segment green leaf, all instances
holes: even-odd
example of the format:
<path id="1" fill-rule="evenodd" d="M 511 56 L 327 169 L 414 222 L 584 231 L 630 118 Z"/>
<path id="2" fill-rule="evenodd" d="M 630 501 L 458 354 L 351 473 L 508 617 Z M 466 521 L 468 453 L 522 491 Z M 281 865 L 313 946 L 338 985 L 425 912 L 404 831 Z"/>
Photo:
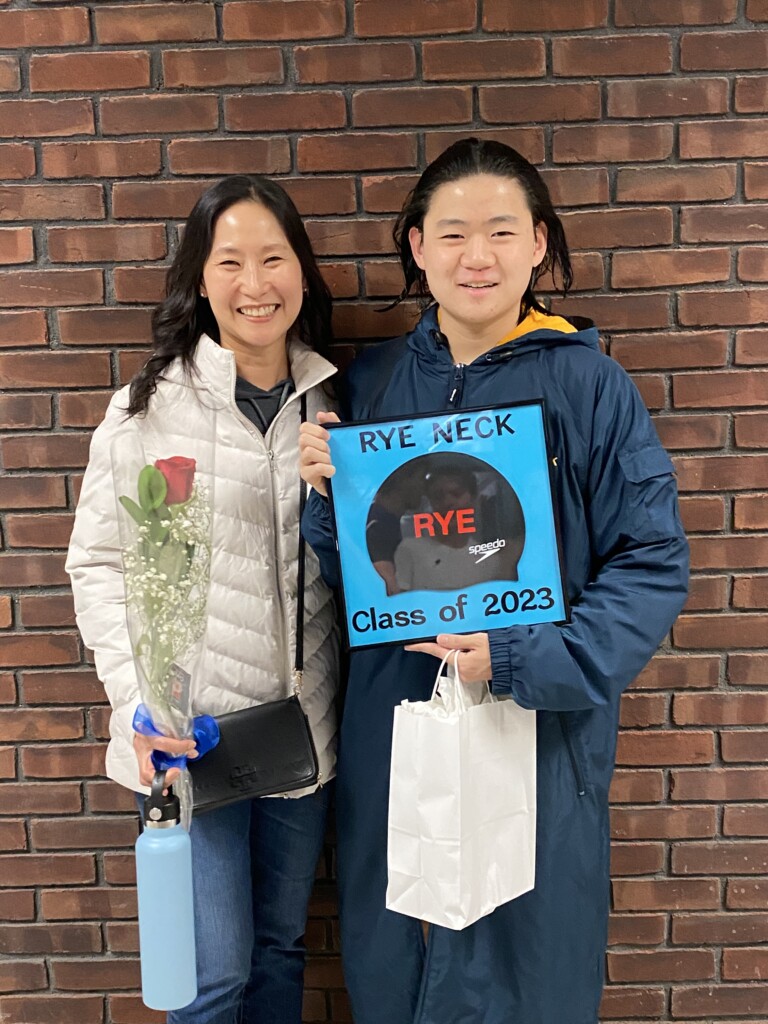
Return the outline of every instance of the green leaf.
<path id="1" fill-rule="evenodd" d="M 138 480 L 138 495 L 140 504 L 143 510 L 147 512 L 157 509 L 164 503 L 167 493 L 167 483 L 162 473 L 155 466 L 147 465 L 141 470 Z"/>
<path id="2" fill-rule="evenodd" d="M 163 545 L 167 538 L 169 533 L 169 525 L 162 525 L 167 521 L 153 515 L 150 520 L 149 535 L 150 541 L 157 545 Z"/>
<path id="3" fill-rule="evenodd" d="M 146 513 L 130 498 L 126 496 L 120 496 L 118 500 L 121 504 L 135 521 L 137 524 L 142 525 L 147 521 Z"/>

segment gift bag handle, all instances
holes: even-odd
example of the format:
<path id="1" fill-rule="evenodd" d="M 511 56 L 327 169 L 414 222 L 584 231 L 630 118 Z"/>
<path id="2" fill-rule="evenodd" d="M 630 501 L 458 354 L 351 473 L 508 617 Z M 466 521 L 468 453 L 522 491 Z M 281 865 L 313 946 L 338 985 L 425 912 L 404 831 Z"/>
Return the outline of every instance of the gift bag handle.
<path id="1" fill-rule="evenodd" d="M 467 711 L 466 695 L 465 695 L 463 682 L 461 678 L 458 666 L 458 657 L 461 651 L 457 649 L 455 650 L 450 650 L 443 658 L 438 669 L 436 678 L 432 693 L 432 699 L 434 699 L 438 692 L 443 670 L 451 655 L 455 655 L 453 664 L 456 682 L 457 684 L 456 691 L 458 695 L 458 701 L 463 711 Z"/>

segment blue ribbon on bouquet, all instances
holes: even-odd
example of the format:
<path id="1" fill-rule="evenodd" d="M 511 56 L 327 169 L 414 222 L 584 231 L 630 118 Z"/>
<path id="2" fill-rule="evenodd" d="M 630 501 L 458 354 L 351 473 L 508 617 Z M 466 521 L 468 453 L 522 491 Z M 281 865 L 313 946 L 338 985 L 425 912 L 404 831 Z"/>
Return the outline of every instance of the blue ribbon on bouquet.
<path id="1" fill-rule="evenodd" d="M 197 760 L 216 746 L 220 738 L 219 725 L 211 715 L 200 715 L 193 719 L 193 735 L 198 755 Z M 135 732 L 146 736 L 158 736 L 166 735 L 156 728 L 148 708 L 143 703 L 138 706 L 134 715 L 132 725 Z M 187 767 L 187 755 L 174 756 L 159 750 L 154 750 L 150 758 L 157 772 L 171 768 L 179 768 L 183 770 Z"/>

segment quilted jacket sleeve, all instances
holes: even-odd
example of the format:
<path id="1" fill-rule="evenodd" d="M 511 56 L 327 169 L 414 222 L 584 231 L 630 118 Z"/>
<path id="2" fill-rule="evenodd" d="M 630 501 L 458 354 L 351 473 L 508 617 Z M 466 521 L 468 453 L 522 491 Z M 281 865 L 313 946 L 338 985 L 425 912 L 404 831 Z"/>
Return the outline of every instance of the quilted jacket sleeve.
<path id="1" fill-rule="evenodd" d="M 599 567 L 574 604 L 569 625 L 544 624 L 511 627 L 490 632 L 493 686 L 496 692 L 510 694 L 524 708 L 559 711 L 586 709 L 612 702 L 648 662 L 682 608 L 687 593 L 688 571 L 688 547 L 679 518 L 676 485 L 672 463 L 661 445 L 635 386 L 618 366 L 612 364 L 594 407 L 586 495 L 593 563 Z"/>
<path id="2" fill-rule="evenodd" d="M 113 711 L 110 730 L 132 738 L 132 721 L 135 710 L 140 702 L 138 683 L 133 663 L 126 620 L 126 608 L 110 451 L 111 443 L 118 434 L 130 428 L 124 417 L 122 393 L 118 393 L 112 400 L 104 420 L 93 435 L 88 466 L 84 477 L 66 564 L 73 590 L 77 624 L 85 644 L 94 651 L 97 674 L 104 685 Z"/>

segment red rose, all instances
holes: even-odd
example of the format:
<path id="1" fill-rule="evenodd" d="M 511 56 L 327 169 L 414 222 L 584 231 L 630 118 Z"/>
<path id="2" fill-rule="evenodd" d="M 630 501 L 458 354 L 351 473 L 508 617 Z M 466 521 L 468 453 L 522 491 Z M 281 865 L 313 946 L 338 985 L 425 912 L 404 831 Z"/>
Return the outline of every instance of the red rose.
<path id="1" fill-rule="evenodd" d="M 166 480 L 167 490 L 165 501 L 166 505 L 179 504 L 185 502 L 189 499 L 192 493 L 196 463 L 194 459 L 178 456 L 157 460 L 154 464 Z"/>

